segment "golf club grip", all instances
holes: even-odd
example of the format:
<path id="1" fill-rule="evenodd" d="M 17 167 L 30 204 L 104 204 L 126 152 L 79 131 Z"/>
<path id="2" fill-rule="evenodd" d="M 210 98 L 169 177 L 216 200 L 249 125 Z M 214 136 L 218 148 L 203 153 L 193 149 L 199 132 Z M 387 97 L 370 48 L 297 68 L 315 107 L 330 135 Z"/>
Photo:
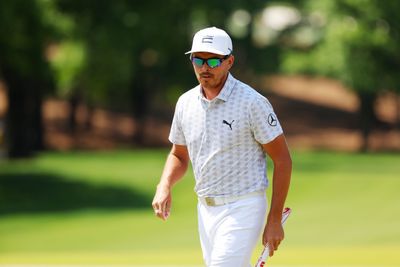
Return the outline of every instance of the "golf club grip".
<path id="1" fill-rule="evenodd" d="M 266 267 L 265 263 L 269 255 L 269 246 L 267 243 L 263 250 L 260 257 L 259 258 L 257 262 L 256 267 Z M 286 221 L 291 212 L 291 209 L 289 208 L 285 208 L 282 215 L 282 220 L 281 222 L 283 226 Z"/>

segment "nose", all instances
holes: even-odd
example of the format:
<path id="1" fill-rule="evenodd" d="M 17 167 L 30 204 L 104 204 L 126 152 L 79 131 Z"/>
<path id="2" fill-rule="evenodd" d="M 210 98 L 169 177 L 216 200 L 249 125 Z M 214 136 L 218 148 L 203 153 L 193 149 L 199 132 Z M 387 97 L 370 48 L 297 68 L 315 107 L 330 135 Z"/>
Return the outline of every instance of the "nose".
<path id="1" fill-rule="evenodd" d="M 201 67 L 200 70 L 203 71 L 207 71 L 211 70 L 211 69 L 205 61 L 204 63 Z"/>

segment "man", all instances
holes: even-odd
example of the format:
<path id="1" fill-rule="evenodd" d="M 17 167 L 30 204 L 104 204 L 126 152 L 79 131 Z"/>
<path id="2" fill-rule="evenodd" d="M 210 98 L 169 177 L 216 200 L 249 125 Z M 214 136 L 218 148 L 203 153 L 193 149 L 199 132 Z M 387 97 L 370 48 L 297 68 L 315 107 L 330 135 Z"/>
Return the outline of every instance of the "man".
<path id="1" fill-rule="evenodd" d="M 212 27 L 203 29 L 196 33 L 193 39 L 192 48 L 189 52 L 195 74 L 200 84 L 182 95 L 177 102 L 169 139 L 173 144 L 156 191 L 152 205 L 156 216 L 164 220 L 168 218 L 171 206 L 171 188 L 185 174 L 190 160 L 193 167 L 196 183 L 195 190 L 198 196 L 198 209 L 199 231 L 204 260 L 208 267 L 240 267 L 249 266 L 252 252 L 263 229 L 262 244 L 269 244 L 271 257 L 285 236 L 281 224 L 282 213 L 289 186 L 291 174 L 291 159 L 281 126 L 268 100 L 247 85 L 234 78 L 229 72 L 234 62 L 232 42 L 228 34 L 220 29 Z M 267 206 L 265 192 L 267 185 L 265 152 L 269 155 L 274 163 L 272 201 L 266 224 L 265 220 Z"/>

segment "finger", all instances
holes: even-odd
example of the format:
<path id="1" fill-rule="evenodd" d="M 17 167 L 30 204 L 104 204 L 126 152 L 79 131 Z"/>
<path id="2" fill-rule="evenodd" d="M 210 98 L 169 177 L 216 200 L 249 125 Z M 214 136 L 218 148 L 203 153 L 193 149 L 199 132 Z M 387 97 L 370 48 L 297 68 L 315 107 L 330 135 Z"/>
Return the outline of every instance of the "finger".
<path id="1" fill-rule="evenodd" d="M 157 203 L 153 203 L 152 205 L 154 213 L 155 211 L 155 214 L 158 209 L 159 211 L 158 204 Z"/>
<path id="2" fill-rule="evenodd" d="M 156 216 L 159 212 L 160 210 L 160 209 L 158 204 L 157 203 L 153 205 L 153 210 Z"/>
<path id="3" fill-rule="evenodd" d="M 153 207 L 154 211 L 162 209 L 161 208 L 161 206 L 159 201 L 155 201 L 153 204 Z"/>
<path id="4" fill-rule="evenodd" d="M 169 200 L 167 200 L 165 204 L 165 211 L 169 211 L 171 207 L 171 201 Z"/>
<path id="5" fill-rule="evenodd" d="M 169 216 L 170 212 L 171 202 L 170 204 L 171 201 L 167 199 L 168 200 L 166 200 L 159 206 L 161 207 L 160 212 L 161 213 L 160 218 L 163 218 L 161 219 L 166 220 Z"/>
<path id="6" fill-rule="evenodd" d="M 275 248 L 273 244 L 272 243 L 268 243 L 269 249 L 269 255 L 271 258 L 274 254 Z"/>
<path id="7" fill-rule="evenodd" d="M 262 242 L 263 246 L 267 246 L 268 243 L 266 238 L 264 234 Z"/>
<path id="8" fill-rule="evenodd" d="M 154 197 L 152 203 L 152 205 L 154 209 L 159 208 L 160 202 L 160 198 L 158 194 L 158 192 L 157 192 Z"/>
<path id="9" fill-rule="evenodd" d="M 164 220 L 166 219 L 166 202 L 168 201 L 163 201 L 165 202 L 160 203 L 159 208 L 157 211 L 157 214 L 158 212 L 160 218 Z"/>
<path id="10" fill-rule="evenodd" d="M 274 251 L 278 250 L 278 248 L 280 243 L 281 242 L 277 241 L 275 242 L 274 243 Z"/>
<path id="11" fill-rule="evenodd" d="M 168 201 L 166 200 L 162 202 L 164 203 L 161 204 L 161 209 L 163 213 L 167 210 Z"/>
<path id="12" fill-rule="evenodd" d="M 162 209 L 160 208 L 161 204 L 160 206 L 159 202 L 154 202 L 152 206 L 153 206 L 153 209 L 156 216 L 162 219 L 164 219 L 162 215 Z"/>
<path id="13" fill-rule="evenodd" d="M 163 213 L 161 210 L 162 209 L 157 209 L 154 211 L 156 216 L 163 220 L 165 220 Z"/>
<path id="14" fill-rule="evenodd" d="M 170 201 L 167 201 L 165 208 L 164 215 L 166 219 L 168 218 L 170 213 L 171 205 Z"/>

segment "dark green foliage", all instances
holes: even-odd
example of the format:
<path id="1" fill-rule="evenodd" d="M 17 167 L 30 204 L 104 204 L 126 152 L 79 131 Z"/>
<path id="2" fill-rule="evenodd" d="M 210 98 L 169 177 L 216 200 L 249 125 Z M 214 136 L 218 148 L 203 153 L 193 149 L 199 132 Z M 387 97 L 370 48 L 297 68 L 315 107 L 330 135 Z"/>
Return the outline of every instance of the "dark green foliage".
<path id="1" fill-rule="evenodd" d="M 30 156 L 35 151 L 43 149 L 42 118 L 41 113 L 42 99 L 44 94 L 50 91 L 52 81 L 50 71 L 48 65 L 45 60 L 45 46 L 48 35 L 51 31 L 46 27 L 41 19 L 41 10 L 35 1 L 28 1 L 19 0 L 15 1 L 0 1 L 0 75 L 7 85 L 8 89 L 8 101 L 9 107 L 6 126 L 8 145 L 8 150 L 10 157 L 21 157 Z"/>
<path id="2" fill-rule="evenodd" d="M 377 95 L 385 89 L 399 92 L 400 46 L 400 21 L 396 12 L 400 9 L 399 1 L 344 0 L 336 1 L 295 0 L 289 1 L 230 0 L 212 1 L 191 1 L 169 0 L 164 1 L 96 0 L 6 0 L 0 2 L 0 75 L 9 88 L 9 109 L 7 129 L 10 156 L 28 156 L 43 148 L 40 106 L 43 98 L 47 94 L 55 94 L 69 100 L 71 105 L 70 127 L 73 131 L 75 120 L 74 109 L 81 101 L 90 107 L 98 106 L 131 113 L 137 121 L 139 130 L 134 142 L 142 142 L 141 124 L 150 116 L 169 121 L 174 104 L 179 95 L 197 84 L 191 65 L 185 52 L 190 49 L 192 36 L 199 29 L 208 26 L 215 26 L 229 30 L 229 21 L 236 10 L 245 10 L 250 18 L 241 37 L 232 33 L 236 63 L 232 71 L 238 78 L 253 73 L 263 75 L 280 71 L 294 73 L 329 76 L 342 81 L 357 92 L 363 102 L 360 114 L 360 124 L 366 137 L 376 121 L 372 106 Z M 254 40 L 254 26 L 260 18 L 265 7 L 273 4 L 295 6 L 302 16 L 300 22 L 275 33 L 279 36 L 267 45 L 258 45 Z"/>

